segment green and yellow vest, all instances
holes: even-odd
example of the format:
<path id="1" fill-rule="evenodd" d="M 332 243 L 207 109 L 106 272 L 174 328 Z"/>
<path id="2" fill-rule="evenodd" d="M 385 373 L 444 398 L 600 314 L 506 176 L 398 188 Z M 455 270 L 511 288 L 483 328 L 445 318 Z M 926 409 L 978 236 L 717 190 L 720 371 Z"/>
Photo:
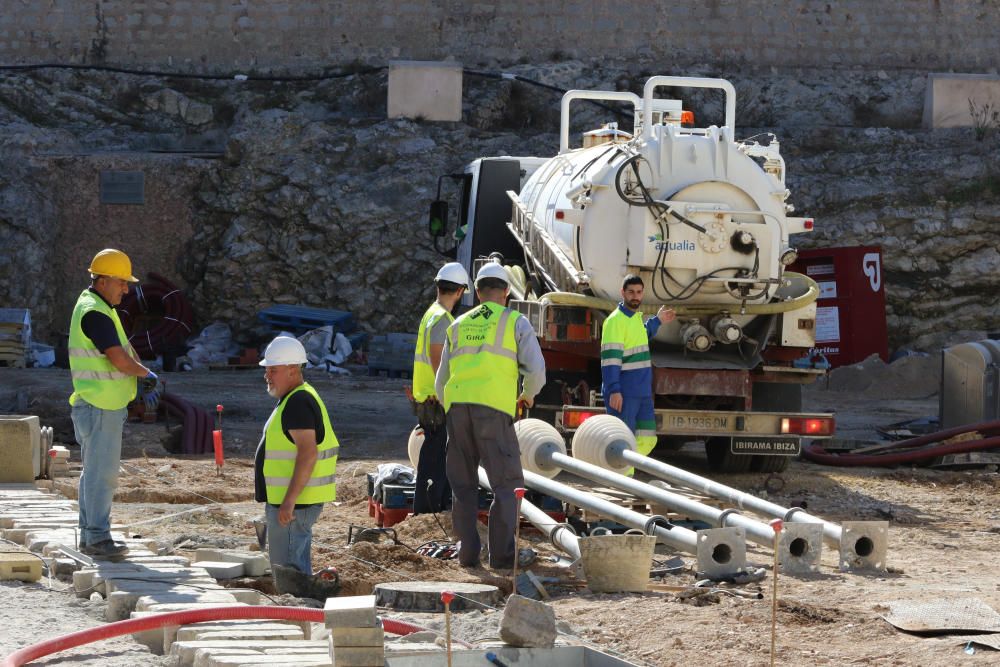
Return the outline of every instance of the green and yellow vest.
<path id="1" fill-rule="evenodd" d="M 68 353 L 74 391 L 68 401 L 73 406 L 81 399 L 93 406 L 105 410 L 118 410 L 127 406 L 137 394 L 137 377 L 119 371 L 82 330 L 82 319 L 87 312 L 96 311 L 109 317 L 113 323 L 122 347 L 135 360 L 137 356 L 129 342 L 116 311 L 101 297 L 88 289 L 82 292 L 76 303 L 71 317 Z"/>

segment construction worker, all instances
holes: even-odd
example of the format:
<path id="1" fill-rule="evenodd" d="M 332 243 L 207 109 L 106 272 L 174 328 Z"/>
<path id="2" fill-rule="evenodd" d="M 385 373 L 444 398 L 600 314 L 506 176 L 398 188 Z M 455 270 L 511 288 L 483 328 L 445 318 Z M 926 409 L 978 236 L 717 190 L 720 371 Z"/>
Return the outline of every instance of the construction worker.
<path id="1" fill-rule="evenodd" d="M 491 261 L 479 269 L 475 285 L 480 305 L 459 317 L 449 328 L 436 379 L 437 395 L 443 399 L 447 417 L 448 446 L 446 467 L 454 498 L 452 518 L 455 533 L 460 541 L 458 560 L 462 566 L 475 567 L 480 563 L 480 541 L 476 526 L 478 517 L 478 469 L 481 462 L 495 494 L 489 512 L 488 535 L 489 563 L 492 568 L 504 569 L 513 567 L 516 557 L 514 540 L 517 517 L 515 489 L 524 485 L 519 448 L 513 424 L 518 409 L 532 406 L 535 397 L 545 383 L 545 364 L 535 333 L 527 319 L 505 306 L 509 291 L 510 277 L 503 266 Z M 523 376 L 523 386 L 518 393 L 519 374 Z"/>
<path id="2" fill-rule="evenodd" d="M 608 413 L 622 419 L 635 434 L 639 453 L 647 456 L 655 447 L 657 440 L 652 388 L 653 380 L 649 341 L 657 332 L 660 326 L 675 319 L 675 311 L 662 305 L 656 315 L 643 322 L 639 309 L 644 293 L 644 283 L 638 275 L 629 274 L 624 278 L 621 291 L 622 301 L 603 323 L 601 349 L 602 391 Z M 629 476 L 635 471 L 629 469 Z"/>
<path id="3" fill-rule="evenodd" d="M 157 383 L 157 375 L 139 362 L 114 308 L 128 292 L 130 282 L 138 282 L 132 274 L 131 261 L 124 252 L 106 248 L 95 255 L 89 267 L 91 285 L 80 294 L 72 312 L 68 345 L 69 360 L 74 391 L 69 399 L 76 440 L 81 446 L 83 469 L 79 484 L 79 549 L 89 556 L 112 558 L 124 556 L 128 550 L 125 544 L 111 539 L 110 515 L 114 491 L 117 486 L 121 452 L 123 427 L 127 414 L 126 407 L 137 394 L 137 378 L 141 378 L 144 392 L 153 393 Z"/>
<path id="4" fill-rule="evenodd" d="M 437 297 L 424 314 L 418 328 L 413 367 L 413 402 L 419 425 L 424 433 L 424 440 L 419 453 L 416 475 L 413 514 L 434 513 L 448 509 L 451 504 L 451 489 L 447 479 L 446 468 L 447 435 L 444 409 L 438 398 L 434 384 L 449 326 L 454 322 L 452 311 L 459 302 L 469 285 L 468 273 L 459 262 L 450 262 L 441 267 L 435 278 Z"/>
<path id="5" fill-rule="evenodd" d="M 302 367 L 307 362 L 305 349 L 297 339 L 279 335 L 268 345 L 260 365 L 264 367 L 268 394 L 279 401 L 264 427 L 255 458 L 255 500 L 264 503 L 270 561 L 272 566 L 290 566 L 307 575 L 312 575 L 311 554 L 312 527 L 320 515 L 324 504 L 336 498 L 335 475 L 339 446 L 323 402 L 314 388 L 304 381 Z"/>

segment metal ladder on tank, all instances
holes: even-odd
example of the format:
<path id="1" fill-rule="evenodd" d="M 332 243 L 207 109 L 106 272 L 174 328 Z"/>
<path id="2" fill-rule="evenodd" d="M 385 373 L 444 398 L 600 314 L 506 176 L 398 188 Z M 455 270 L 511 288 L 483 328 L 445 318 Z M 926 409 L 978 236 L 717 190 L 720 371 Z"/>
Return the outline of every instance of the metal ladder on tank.
<path id="1" fill-rule="evenodd" d="M 512 202 L 512 221 L 506 225 L 522 248 L 530 270 L 542 278 L 545 283 L 559 291 L 579 293 L 589 288 L 590 278 L 586 273 L 576 268 L 572 261 L 535 219 L 514 191 L 509 190 L 505 192 Z"/>

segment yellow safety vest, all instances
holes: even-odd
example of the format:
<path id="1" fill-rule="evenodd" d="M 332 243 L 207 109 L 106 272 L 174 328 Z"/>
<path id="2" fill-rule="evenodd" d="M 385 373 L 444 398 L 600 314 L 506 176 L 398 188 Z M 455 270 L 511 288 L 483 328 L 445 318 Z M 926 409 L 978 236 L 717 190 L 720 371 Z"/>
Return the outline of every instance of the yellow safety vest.
<path id="1" fill-rule="evenodd" d="M 520 313 L 491 302 L 487 302 L 457 318 L 448 330 L 449 378 L 445 386 L 444 402 L 446 411 L 455 403 L 467 403 L 484 405 L 515 417 L 519 375 L 515 329 Z"/>
<path id="2" fill-rule="evenodd" d="M 430 333 L 442 317 L 446 317 L 449 323 L 453 322 L 455 318 L 445 308 L 435 301 L 427 310 L 423 316 L 418 329 L 414 357 L 413 376 L 413 397 L 418 402 L 423 402 L 430 397 L 436 397 L 435 382 L 435 373 L 432 365 L 430 353 Z"/>
<path id="3" fill-rule="evenodd" d="M 651 367 L 651 360 L 648 335 L 640 312 L 635 312 L 631 317 L 625 314 L 620 308 L 616 308 L 605 320 L 602 330 L 601 360 L 602 366 L 619 365 L 622 371 L 631 371 Z"/>
<path id="4" fill-rule="evenodd" d="M 296 504 L 312 504 L 333 501 L 336 496 L 335 476 L 339 445 L 332 428 L 326 408 L 315 389 L 305 382 L 291 391 L 280 401 L 265 426 L 265 443 L 263 473 L 265 480 L 267 503 L 275 505 L 281 504 L 286 496 L 293 473 L 298 449 L 295 443 L 284 434 L 282 427 L 282 414 L 289 398 L 298 391 L 306 391 L 317 401 L 322 415 L 325 439 L 317 445 L 318 457 L 309 480 L 296 500 Z"/>
<path id="5" fill-rule="evenodd" d="M 129 356 L 137 360 L 137 356 L 129 342 L 116 311 L 101 297 L 88 289 L 82 292 L 76 303 L 71 317 L 68 353 L 74 391 L 68 402 L 74 406 L 80 399 L 102 410 L 118 410 L 126 406 L 137 394 L 137 377 L 119 371 L 82 330 L 82 319 L 87 312 L 96 311 L 109 317 L 114 324 L 120 344 Z"/>

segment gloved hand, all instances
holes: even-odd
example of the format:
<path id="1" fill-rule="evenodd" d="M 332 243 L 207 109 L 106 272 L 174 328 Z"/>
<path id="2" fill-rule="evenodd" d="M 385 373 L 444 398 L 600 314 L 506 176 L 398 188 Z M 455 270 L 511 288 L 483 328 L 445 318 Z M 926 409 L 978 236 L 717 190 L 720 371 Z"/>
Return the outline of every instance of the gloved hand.
<path id="1" fill-rule="evenodd" d="M 150 390 L 144 390 L 142 393 L 142 399 L 146 407 L 147 411 L 155 411 L 158 406 L 160 396 L 160 392 L 154 388 Z"/>
<path id="2" fill-rule="evenodd" d="M 158 381 L 158 376 L 153 371 L 149 371 L 147 375 L 141 378 L 141 389 L 144 394 L 151 392 L 156 388 Z"/>

